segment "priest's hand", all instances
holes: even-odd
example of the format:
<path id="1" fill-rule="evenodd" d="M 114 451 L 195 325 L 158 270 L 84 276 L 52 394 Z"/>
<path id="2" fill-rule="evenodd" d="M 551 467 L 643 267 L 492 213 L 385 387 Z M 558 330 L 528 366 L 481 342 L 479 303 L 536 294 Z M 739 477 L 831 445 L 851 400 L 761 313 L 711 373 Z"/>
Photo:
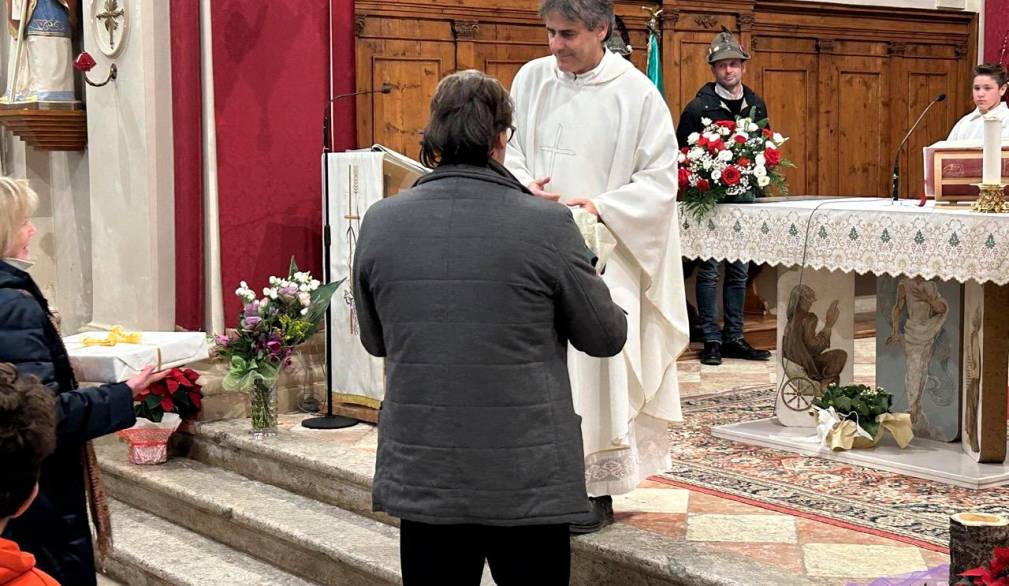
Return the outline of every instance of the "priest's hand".
<path id="1" fill-rule="evenodd" d="M 568 199 L 565 203 L 566 205 L 574 207 L 579 207 L 599 218 L 599 213 L 594 204 L 590 199 L 584 198 L 574 197 Z"/>
<path id="2" fill-rule="evenodd" d="M 535 196 L 551 201 L 559 201 L 560 197 L 559 193 L 545 191 L 545 185 L 550 182 L 551 178 L 546 176 L 545 178 L 537 179 L 531 182 L 527 187 Z"/>

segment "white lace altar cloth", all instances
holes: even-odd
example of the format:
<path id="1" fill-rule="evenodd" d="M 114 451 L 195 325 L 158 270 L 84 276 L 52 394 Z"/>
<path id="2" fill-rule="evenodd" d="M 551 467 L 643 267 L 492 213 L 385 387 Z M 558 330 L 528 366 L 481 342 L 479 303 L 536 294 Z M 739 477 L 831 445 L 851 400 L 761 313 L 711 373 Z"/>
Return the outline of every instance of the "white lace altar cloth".
<path id="1" fill-rule="evenodd" d="M 848 272 L 917 276 L 964 282 L 970 279 L 1002 285 L 1009 283 L 1009 214 L 985 214 L 970 212 L 966 204 L 956 207 L 936 206 L 930 201 L 922 208 L 913 200 L 902 200 L 896 205 L 883 198 L 819 198 L 806 200 L 743 204 L 720 204 L 712 214 L 698 222 L 681 211 L 680 232 L 682 256 L 693 259 L 746 260 L 774 265 L 807 267 Z"/>

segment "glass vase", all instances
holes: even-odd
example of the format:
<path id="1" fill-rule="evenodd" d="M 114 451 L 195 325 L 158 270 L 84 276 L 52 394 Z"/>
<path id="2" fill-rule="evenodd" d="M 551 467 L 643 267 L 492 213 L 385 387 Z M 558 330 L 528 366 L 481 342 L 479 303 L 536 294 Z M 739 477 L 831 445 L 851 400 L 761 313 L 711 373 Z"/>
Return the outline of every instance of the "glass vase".
<path id="1" fill-rule="evenodd" d="M 278 432 L 277 427 L 277 378 L 269 379 L 256 378 L 248 390 L 250 401 L 251 435 L 256 440 L 276 436 Z"/>

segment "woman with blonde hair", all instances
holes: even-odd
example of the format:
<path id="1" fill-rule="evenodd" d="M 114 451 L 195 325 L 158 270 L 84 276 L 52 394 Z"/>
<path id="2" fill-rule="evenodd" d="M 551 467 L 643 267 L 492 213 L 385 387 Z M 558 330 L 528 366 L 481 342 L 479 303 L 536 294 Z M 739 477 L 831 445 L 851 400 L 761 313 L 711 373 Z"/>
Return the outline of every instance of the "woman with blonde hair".
<path id="1" fill-rule="evenodd" d="M 37 196 L 25 181 L 0 176 L 0 361 L 14 364 L 20 376 L 34 376 L 55 395 L 57 414 L 57 443 L 55 451 L 42 465 L 38 497 L 23 515 L 11 521 L 2 534 L 36 557 L 39 568 L 63 584 L 96 585 L 95 566 L 87 514 L 86 495 L 90 501 L 97 531 L 99 552 L 106 553 L 111 544 L 111 535 L 96 462 L 90 440 L 131 426 L 135 421 L 133 406 L 134 395 L 165 375 L 148 367 L 126 382 L 87 388 L 79 388 L 48 303 L 27 270 L 32 266 L 30 247 L 36 229 L 31 219 L 38 202 Z"/>

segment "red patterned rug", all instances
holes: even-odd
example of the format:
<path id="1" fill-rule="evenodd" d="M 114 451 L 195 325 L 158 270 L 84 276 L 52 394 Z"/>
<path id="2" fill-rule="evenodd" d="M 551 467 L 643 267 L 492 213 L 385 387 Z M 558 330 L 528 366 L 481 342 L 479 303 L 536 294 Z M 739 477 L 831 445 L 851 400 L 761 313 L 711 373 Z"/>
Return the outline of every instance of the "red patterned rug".
<path id="1" fill-rule="evenodd" d="M 714 437 L 709 430 L 713 426 L 773 416 L 773 389 L 760 387 L 683 400 L 684 423 L 670 427 L 672 469 L 654 480 L 705 492 L 785 513 L 817 520 L 910 543 L 920 547 L 947 553 L 949 515 L 967 510 L 1009 515 L 1009 488 L 972 490 L 835 461 L 753 446 Z"/>

